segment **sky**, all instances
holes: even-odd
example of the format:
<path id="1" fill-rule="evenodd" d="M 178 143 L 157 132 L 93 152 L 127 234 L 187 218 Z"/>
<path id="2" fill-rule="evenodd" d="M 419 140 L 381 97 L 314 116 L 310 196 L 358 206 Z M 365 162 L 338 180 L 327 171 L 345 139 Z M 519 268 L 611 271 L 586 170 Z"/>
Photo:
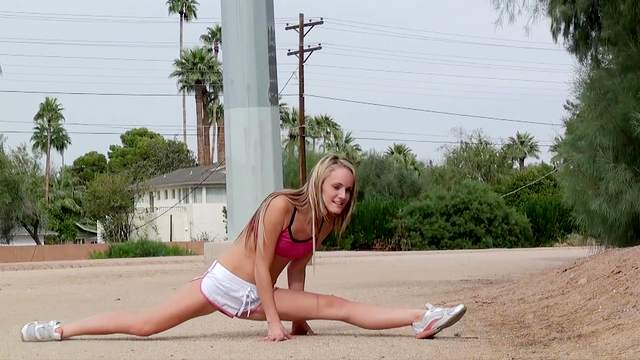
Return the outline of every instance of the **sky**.
<path id="1" fill-rule="evenodd" d="M 562 132 L 563 105 L 571 96 L 576 63 L 560 44 L 554 44 L 550 34 L 548 21 L 543 18 L 526 28 L 524 19 L 513 24 L 495 25 L 498 15 L 490 0 L 415 1 L 343 0 L 306 1 L 278 0 L 274 2 L 276 28 L 278 79 L 284 102 L 297 107 L 297 58 L 286 55 L 288 49 L 297 48 L 297 32 L 284 30 L 287 23 L 296 23 L 300 12 L 310 19 L 323 18 L 325 24 L 312 28 L 304 42 L 310 45 L 321 43 L 323 48 L 310 56 L 305 67 L 306 112 L 310 115 L 328 114 L 346 130 L 350 131 L 364 150 L 383 151 L 394 143 L 405 143 L 423 161 L 441 162 L 446 144 L 457 141 L 459 133 L 480 130 L 498 145 L 518 131 L 531 133 L 540 144 L 541 160 L 549 162 L 548 147 Z M 65 164 L 90 151 L 106 154 L 110 145 L 120 143 L 119 134 L 136 127 L 146 127 L 171 139 L 182 139 L 181 103 L 175 80 L 169 77 L 174 59 L 178 56 L 179 26 L 177 15 L 169 16 L 164 0 L 116 0 L 101 2 L 33 0 L 0 5 L 0 128 L 10 148 L 29 141 L 33 126 L 33 118 L 45 96 L 56 96 L 64 108 L 65 126 L 73 142 L 65 154 Z M 198 19 L 185 25 L 185 47 L 195 47 L 207 27 L 220 22 L 220 1 L 200 0 Z M 187 102 L 188 144 L 195 151 L 195 100 L 189 95 Z M 62 160 L 57 154 L 53 161 L 58 167 Z M 121 94 L 117 96 L 100 96 L 93 93 Z M 48 95 L 41 92 L 60 92 L 65 94 Z"/>

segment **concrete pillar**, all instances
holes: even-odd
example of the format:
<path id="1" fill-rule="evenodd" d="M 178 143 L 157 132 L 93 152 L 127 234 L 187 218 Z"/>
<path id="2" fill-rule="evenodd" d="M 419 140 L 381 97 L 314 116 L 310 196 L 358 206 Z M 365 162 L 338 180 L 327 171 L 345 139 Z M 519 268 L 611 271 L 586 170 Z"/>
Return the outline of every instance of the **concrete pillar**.
<path id="1" fill-rule="evenodd" d="M 228 239 L 232 241 L 238 236 L 257 207 L 268 194 L 282 187 L 282 156 L 279 121 L 277 69 L 276 64 L 276 45 L 273 8 L 273 0 L 222 0 L 222 25 L 223 31 L 222 52 L 224 84 L 224 108 L 226 167 L 227 174 L 226 181 L 228 220 Z"/>

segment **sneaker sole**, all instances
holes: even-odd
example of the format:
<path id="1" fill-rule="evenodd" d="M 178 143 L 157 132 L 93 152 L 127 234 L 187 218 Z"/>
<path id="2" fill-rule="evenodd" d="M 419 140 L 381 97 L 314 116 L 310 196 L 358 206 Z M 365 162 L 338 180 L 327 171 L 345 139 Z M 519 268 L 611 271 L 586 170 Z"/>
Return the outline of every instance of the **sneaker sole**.
<path id="1" fill-rule="evenodd" d="M 25 331 L 28 325 L 29 324 L 25 325 L 24 325 L 21 330 L 21 338 L 23 342 L 25 342 L 28 340 L 25 340 Z"/>
<path id="2" fill-rule="evenodd" d="M 421 332 L 415 335 L 417 339 L 430 339 L 434 337 L 438 333 L 444 329 L 451 326 L 461 319 L 466 312 L 466 307 L 463 307 L 458 313 L 454 315 L 441 325 L 431 328 L 428 326 Z"/>

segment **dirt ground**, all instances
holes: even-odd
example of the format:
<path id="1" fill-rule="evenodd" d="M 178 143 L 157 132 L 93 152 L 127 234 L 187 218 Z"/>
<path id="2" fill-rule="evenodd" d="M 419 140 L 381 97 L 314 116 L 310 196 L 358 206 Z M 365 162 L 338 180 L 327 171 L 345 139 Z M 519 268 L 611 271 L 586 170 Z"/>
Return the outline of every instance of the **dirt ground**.
<path id="1" fill-rule="evenodd" d="M 262 340 L 266 327 L 264 323 L 233 319 L 217 314 L 192 320 L 173 329 L 146 339 L 122 335 L 90 336 L 55 343 L 22 343 L 19 334 L 20 326 L 29 321 L 55 319 L 70 321 L 105 311 L 142 308 L 153 305 L 170 295 L 177 288 L 206 269 L 203 257 L 109 260 L 22 264 L 0 264 L 0 359 L 385 359 L 436 358 L 440 359 L 603 358 L 640 358 L 640 281 L 640 248 L 597 252 L 592 248 L 547 248 L 543 249 L 486 250 L 387 253 L 362 253 L 342 252 L 320 253 L 314 268 L 308 268 L 307 290 L 333 294 L 354 300 L 391 306 L 420 307 L 426 302 L 437 304 L 466 303 L 469 311 L 459 323 L 441 333 L 433 340 L 415 340 L 409 327 L 382 331 L 367 331 L 340 322 L 312 321 L 311 325 L 318 335 L 310 337 L 299 336 L 285 343 L 269 343 Z"/>

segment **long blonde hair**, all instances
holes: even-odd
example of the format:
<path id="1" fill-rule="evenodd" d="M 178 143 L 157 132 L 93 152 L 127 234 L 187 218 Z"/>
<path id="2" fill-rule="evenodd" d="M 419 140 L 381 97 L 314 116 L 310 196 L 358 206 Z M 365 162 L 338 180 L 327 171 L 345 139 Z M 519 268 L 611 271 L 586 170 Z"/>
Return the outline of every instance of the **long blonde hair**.
<path id="1" fill-rule="evenodd" d="M 357 191 L 356 171 L 352 163 L 347 159 L 337 155 L 329 154 L 320 159 L 313 169 L 309 178 L 303 186 L 297 189 L 286 189 L 272 193 L 263 201 L 241 233 L 239 238 L 243 238 L 247 247 L 256 250 L 262 247 L 264 243 L 264 218 L 270 202 L 277 196 L 284 195 L 295 208 L 301 209 L 309 206 L 312 214 L 312 228 L 313 250 L 314 256 L 316 245 L 316 227 L 323 219 L 329 221 L 329 215 L 322 197 L 322 186 L 329 175 L 334 169 L 342 167 L 349 170 L 353 174 L 354 182 L 350 197 L 341 214 L 333 216 L 333 231 L 338 235 L 342 234 L 349 222 L 355 206 Z"/>

